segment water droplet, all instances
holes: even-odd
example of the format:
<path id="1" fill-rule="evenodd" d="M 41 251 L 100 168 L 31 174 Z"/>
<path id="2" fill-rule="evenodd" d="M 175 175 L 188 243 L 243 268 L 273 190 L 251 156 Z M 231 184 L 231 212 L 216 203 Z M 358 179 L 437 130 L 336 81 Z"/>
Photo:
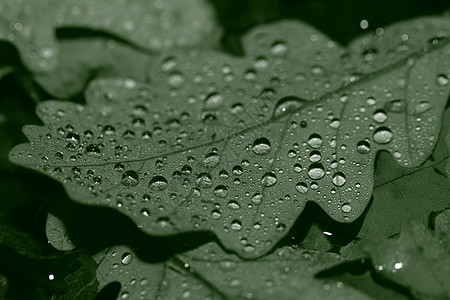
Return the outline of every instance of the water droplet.
<path id="1" fill-rule="evenodd" d="M 218 185 L 214 190 L 214 195 L 221 198 L 225 198 L 228 194 L 228 189 L 227 187 L 223 185 Z"/>
<path id="2" fill-rule="evenodd" d="M 437 77 L 437 84 L 440 86 L 444 86 L 448 85 L 449 81 L 449 80 L 447 76 L 443 74 L 439 74 Z"/>
<path id="3" fill-rule="evenodd" d="M 316 134 L 311 134 L 308 140 L 308 144 L 313 148 L 320 148 L 322 144 L 322 137 L 320 135 Z"/>
<path id="4" fill-rule="evenodd" d="M 213 93 L 209 95 L 208 95 L 205 101 L 205 110 L 216 110 L 222 107 L 225 101 L 222 95 L 217 93 Z"/>
<path id="5" fill-rule="evenodd" d="M 325 171 L 323 165 L 320 163 L 314 163 L 310 165 L 308 169 L 308 175 L 311 179 L 316 180 L 320 179 L 325 175 Z"/>
<path id="6" fill-rule="evenodd" d="M 309 158 L 311 162 L 316 162 L 320 161 L 322 157 L 320 152 L 316 150 L 312 151 L 311 150 L 310 156 Z"/>
<path id="7" fill-rule="evenodd" d="M 128 252 L 125 252 L 122 256 L 121 260 L 122 264 L 126 265 L 130 264 L 133 258 L 132 254 Z"/>
<path id="8" fill-rule="evenodd" d="M 277 179 L 276 175 L 272 172 L 268 172 L 264 174 L 262 178 L 262 184 L 267 187 L 270 187 L 276 184 L 277 180 Z"/>
<path id="9" fill-rule="evenodd" d="M 220 156 L 215 152 L 210 152 L 205 158 L 202 162 L 205 167 L 212 168 L 216 167 L 219 164 L 220 160 Z"/>
<path id="10" fill-rule="evenodd" d="M 138 173 L 133 170 L 128 170 L 122 174 L 122 178 L 121 183 L 125 186 L 136 186 L 139 182 L 139 178 Z"/>
<path id="11" fill-rule="evenodd" d="M 201 188 L 210 188 L 212 185 L 213 184 L 211 175 L 207 173 L 202 173 L 198 175 L 196 182 L 197 186 Z"/>
<path id="12" fill-rule="evenodd" d="M 386 112 L 382 109 L 379 109 L 375 111 L 373 115 L 373 120 L 379 123 L 382 123 L 386 121 L 387 117 L 387 116 Z"/>
<path id="13" fill-rule="evenodd" d="M 376 129 L 373 135 L 373 139 L 376 143 L 381 144 L 385 144 L 389 143 L 392 139 L 393 135 L 392 131 L 389 128 L 385 127 L 381 127 Z"/>
<path id="14" fill-rule="evenodd" d="M 70 142 L 74 144 L 78 144 L 80 142 L 80 138 L 79 134 L 78 134 L 74 132 L 69 132 L 66 136 L 66 141 Z"/>
<path id="15" fill-rule="evenodd" d="M 253 152 L 258 155 L 264 155 L 268 154 L 271 150 L 271 145 L 269 140 L 263 137 L 256 139 L 253 143 L 252 148 Z"/>
<path id="16" fill-rule="evenodd" d="M 421 114 L 427 111 L 432 108 L 432 106 L 429 102 L 425 101 L 421 101 L 423 102 L 418 103 L 415 108 L 415 113 L 417 114 Z"/>
<path id="17" fill-rule="evenodd" d="M 154 176 L 149 183 L 149 186 L 152 190 L 159 191 L 165 190 L 167 187 L 168 183 L 166 178 L 162 176 Z"/>
<path id="18" fill-rule="evenodd" d="M 94 157 L 99 157 L 101 155 L 101 151 L 99 146 L 94 144 L 91 144 L 87 146 L 86 149 L 87 154 Z"/>
<path id="19" fill-rule="evenodd" d="M 341 124 L 339 119 L 335 118 L 336 119 L 331 120 L 330 125 L 330 127 L 334 129 L 338 129 L 340 127 L 340 123 Z"/>
<path id="20" fill-rule="evenodd" d="M 273 43 L 271 47 L 270 46 L 270 51 L 273 55 L 278 56 L 285 56 L 288 50 L 287 44 L 283 41 L 278 41 L 274 43 Z"/>
<path id="21" fill-rule="evenodd" d="M 238 202 L 234 200 L 232 200 L 228 202 L 227 205 L 228 208 L 236 210 L 241 208 L 240 207 L 240 206 Z"/>
<path id="22" fill-rule="evenodd" d="M 293 167 L 294 172 L 298 173 L 302 171 L 303 170 L 302 165 L 297 163 L 297 165 L 296 163 Z"/>
<path id="23" fill-rule="evenodd" d="M 252 197 L 251 201 L 255 204 L 260 204 L 262 200 L 262 194 L 260 193 L 255 193 Z"/>
<path id="24" fill-rule="evenodd" d="M 304 182 L 300 182 L 296 184 L 296 190 L 302 194 L 303 194 L 307 193 L 308 189 L 308 187 L 306 183 Z"/>
<path id="25" fill-rule="evenodd" d="M 233 220 L 231 223 L 231 229 L 235 231 L 238 231 L 242 229 L 242 222 L 238 220 Z"/>
<path id="26" fill-rule="evenodd" d="M 232 174 L 236 176 L 241 176 L 243 173 L 243 169 L 242 167 L 237 165 L 238 166 L 234 166 L 232 170 Z"/>
<path id="27" fill-rule="evenodd" d="M 344 185 L 346 181 L 346 177 L 344 173 L 340 172 L 337 172 L 333 175 L 332 180 L 333 184 L 340 187 Z"/>
<path id="28" fill-rule="evenodd" d="M 212 211 L 211 214 L 212 219 L 216 220 L 220 218 L 221 216 L 221 212 L 218 210 L 216 209 Z"/>
<path id="29" fill-rule="evenodd" d="M 405 104 L 404 104 L 403 100 L 393 100 L 389 102 L 385 105 L 386 110 L 391 112 L 398 113 L 403 112 L 405 108 Z"/>
<path id="30" fill-rule="evenodd" d="M 345 203 L 341 206 L 341 210 L 345 213 L 349 213 L 352 209 L 351 205 L 349 203 Z"/>
<path id="31" fill-rule="evenodd" d="M 364 140 L 358 142 L 356 148 L 357 146 L 357 151 L 362 154 L 366 154 L 370 152 L 370 143 Z"/>
<path id="32" fill-rule="evenodd" d="M 277 117 L 283 114 L 290 113 L 296 111 L 305 104 L 306 101 L 300 98 L 292 96 L 288 96 L 283 98 L 278 101 L 276 105 L 273 113 L 273 117 Z"/>

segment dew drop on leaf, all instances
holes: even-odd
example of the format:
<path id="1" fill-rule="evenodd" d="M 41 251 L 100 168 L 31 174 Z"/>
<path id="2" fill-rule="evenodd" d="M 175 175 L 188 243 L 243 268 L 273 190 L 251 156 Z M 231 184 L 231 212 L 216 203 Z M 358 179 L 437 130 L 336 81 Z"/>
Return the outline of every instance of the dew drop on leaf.
<path id="1" fill-rule="evenodd" d="M 198 175 L 196 182 L 197 186 L 201 188 L 209 188 L 211 187 L 213 183 L 212 182 L 212 178 L 210 174 L 206 173 L 202 173 Z"/>
<path id="2" fill-rule="evenodd" d="M 427 111 L 432 108 L 432 104 L 426 101 L 421 101 L 423 102 L 418 103 L 415 108 L 415 113 L 417 114 L 421 114 Z"/>
<path id="3" fill-rule="evenodd" d="M 303 169 L 301 164 L 298 163 L 294 165 L 293 168 L 294 172 L 298 173 L 302 171 Z"/>
<path id="4" fill-rule="evenodd" d="M 218 210 L 216 209 L 212 211 L 211 214 L 211 218 L 215 220 L 219 219 L 221 216 L 221 212 Z"/>
<path id="5" fill-rule="evenodd" d="M 238 231 L 242 229 L 242 222 L 238 220 L 233 220 L 231 223 L 231 229 L 235 231 Z"/>
<path id="6" fill-rule="evenodd" d="M 309 158 L 311 162 L 316 162 L 320 161 L 322 157 L 320 152 L 316 150 L 312 151 L 311 150 L 310 156 Z"/>
<path id="7" fill-rule="evenodd" d="M 101 151 L 99 146 L 94 144 L 91 144 L 86 147 L 86 153 L 91 156 L 95 157 L 99 157 L 101 155 Z"/>
<path id="8" fill-rule="evenodd" d="M 227 205 L 228 208 L 236 210 L 241 208 L 240 207 L 240 206 L 238 202 L 234 200 L 232 200 L 228 202 Z"/>
<path id="9" fill-rule="evenodd" d="M 346 181 L 346 177 L 344 173 L 340 172 L 337 172 L 333 175 L 332 180 L 333 184 L 340 187 L 344 185 Z"/>
<path id="10" fill-rule="evenodd" d="M 356 148 L 357 146 L 357 151 L 362 154 L 367 154 L 369 153 L 371 148 L 370 147 L 370 143 L 367 141 L 363 140 L 358 142 Z"/>
<path id="11" fill-rule="evenodd" d="M 130 264 L 133 258 L 132 254 L 128 252 L 127 252 L 122 255 L 121 261 L 123 265 L 127 265 Z"/>
<path id="12" fill-rule="evenodd" d="M 392 139 L 393 135 L 392 131 L 389 128 L 385 127 L 381 127 L 376 129 L 373 135 L 373 139 L 376 143 L 381 144 L 385 144 L 389 143 Z"/>
<path id="13" fill-rule="evenodd" d="M 271 150 L 271 144 L 269 140 L 266 138 L 262 137 L 257 139 L 253 142 L 252 148 L 253 152 L 258 155 L 264 155 L 268 154 Z"/>
<path id="14" fill-rule="evenodd" d="M 335 118 L 336 119 L 331 120 L 330 125 L 330 127 L 334 129 L 338 129 L 339 128 L 341 123 L 339 119 Z"/>
<path id="15" fill-rule="evenodd" d="M 306 183 L 304 182 L 300 182 L 296 184 L 296 190 L 302 194 L 303 194 L 307 193 L 308 189 L 308 187 Z"/>
<path id="16" fill-rule="evenodd" d="M 228 194 L 228 189 L 227 187 L 223 185 L 218 185 L 214 190 L 214 195 L 221 198 L 225 198 Z"/>
<path id="17" fill-rule="evenodd" d="M 213 93 L 209 95 L 208 95 L 205 101 L 204 108 L 205 106 L 205 110 L 216 110 L 222 107 L 225 101 L 223 96 L 221 94 L 217 93 Z"/>
<path id="18" fill-rule="evenodd" d="M 205 167 L 212 168 L 216 167 L 219 164 L 220 160 L 220 156 L 215 152 L 210 152 L 205 158 L 202 162 Z"/>
<path id="19" fill-rule="evenodd" d="M 447 76 L 443 74 L 439 74 L 437 77 L 437 84 L 440 86 L 444 86 L 448 85 L 449 81 L 449 80 Z"/>
<path id="20" fill-rule="evenodd" d="M 268 172 L 264 174 L 262 178 L 262 184 L 267 187 L 270 187 L 276 184 L 277 180 L 277 179 L 276 175 L 272 172 Z"/>
<path id="21" fill-rule="evenodd" d="M 262 194 L 258 193 L 255 193 L 252 197 L 251 201 L 255 204 L 260 204 L 262 200 Z"/>
<path id="22" fill-rule="evenodd" d="M 270 48 L 270 52 L 275 56 L 283 56 L 287 54 L 288 48 L 286 42 L 282 41 L 276 41 L 278 42 L 273 43 L 271 47 Z"/>
<path id="23" fill-rule="evenodd" d="M 396 113 L 400 113 L 404 111 L 405 105 L 403 101 L 404 100 L 393 100 L 387 103 L 386 103 L 385 107 L 387 111 Z"/>
<path id="24" fill-rule="evenodd" d="M 273 117 L 277 117 L 286 113 L 293 112 L 297 110 L 304 105 L 305 101 L 300 98 L 292 96 L 288 96 L 283 98 L 278 101 L 275 108 L 273 113 Z"/>
<path id="25" fill-rule="evenodd" d="M 316 180 L 320 179 L 325 175 L 325 171 L 323 165 L 320 163 L 312 163 L 308 169 L 308 175 L 311 179 Z"/>
<path id="26" fill-rule="evenodd" d="M 349 213 L 352 209 L 351 205 L 349 203 L 345 203 L 341 206 L 341 210 L 345 213 Z"/>
<path id="27" fill-rule="evenodd" d="M 159 191 L 165 190 L 167 187 L 168 183 L 166 178 L 162 176 L 156 176 L 152 178 L 149 183 L 149 186 L 152 190 Z"/>
<path id="28" fill-rule="evenodd" d="M 323 141 L 321 136 L 317 134 L 311 134 L 309 138 L 307 143 L 313 148 L 320 148 L 322 144 Z"/>
<path id="29" fill-rule="evenodd" d="M 132 170 L 128 170 L 122 174 L 122 179 L 121 181 L 122 185 L 130 187 L 132 186 L 136 186 L 139 182 L 139 177 L 136 171 Z"/>
<path id="30" fill-rule="evenodd" d="M 378 123 L 382 123 L 386 121 L 387 120 L 387 116 L 386 112 L 383 109 L 379 109 L 375 111 L 373 115 L 373 120 L 377 122 Z"/>
<path id="31" fill-rule="evenodd" d="M 79 134 L 78 134 L 74 132 L 70 132 L 66 135 L 66 139 L 69 143 L 70 142 L 74 144 L 78 144 L 80 142 L 80 138 Z"/>

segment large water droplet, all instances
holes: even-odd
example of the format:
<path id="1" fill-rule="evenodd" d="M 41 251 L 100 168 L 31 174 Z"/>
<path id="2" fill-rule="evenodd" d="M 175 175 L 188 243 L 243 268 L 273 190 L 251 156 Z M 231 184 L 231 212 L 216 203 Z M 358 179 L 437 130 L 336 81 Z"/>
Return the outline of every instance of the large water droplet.
<path id="1" fill-rule="evenodd" d="M 341 123 L 339 119 L 335 118 L 336 119 L 332 119 L 330 123 L 330 127 L 334 129 L 338 129 L 339 128 Z"/>
<path id="2" fill-rule="evenodd" d="M 358 142 L 356 148 L 357 146 L 357 151 L 362 154 L 366 154 L 370 152 L 370 143 L 364 140 Z"/>
<path id="3" fill-rule="evenodd" d="M 228 208 L 236 210 L 241 208 L 240 207 L 240 206 L 238 202 L 234 200 L 232 200 L 228 202 L 227 205 Z"/>
<path id="4" fill-rule="evenodd" d="M 269 140 L 263 137 L 256 139 L 253 143 L 252 148 L 253 152 L 258 155 L 264 155 L 268 154 L 271 150 L 271 144 Z"/>
<path id="5" fill-rule="evenodd" d="M 316 180 L 320 179 L 325 175 L 325 171 L 323 165 L 320 163 L 314 163 L 310 165 L 308 169 L 308 175 L 311 179 Z"/>
<path id="6" fill-rule="evenodd" d="M 278 41 L 274 43 L 273 43 L 270 49 L 271 54 L 275 55 L 276 56 L 283 56 L 287 54 L 288 48 L 286 42 L 282 41 Z"/>
<path id="7" fill-rule="evenodd" d="M 133 170 L 128 170 L 122 174 L 122 178 L 121 183 L 125 186 L 136 186 L 139 182 L 139 177 L 137 172 Z"/>
<path id="8" fill-rule="evenodd" d="M 276 175 L 272 172 L 268 172 L 264 174 L 262 178 L 262 184 L 267 187 L 270 187 L 276 184 L 277 180 L 277 179 Z"/>
<path id="9" fill-rule="evenodd" d="M 382 109 L 379 109 L 375 111 L 373 115 L 373 120 L 379 123 L 382 123 L 386 121 L 387 120 L 387 116 L 386 112 Z"/>
<path id="10" fill-rule="evenodd" d="M 333 175 L 332 180 L 333 184 L 340 187 L 344 185 L 346 181 L 346 177 L 344 173 L 340 172 L 337 172 Z"/>
<path id="11" fill-rule="evenodd" d="M 154 176 L 149 183 L 149 186 L 152 190 L 159 191 L 165 190 L 167 187 L 168 183 L 166 178 L 162 176 Z"/>
<path id="12" fill-rule="evenodd" d="M 80 138 L 79 134 L 78 134 L 74 132 L 70 132 L 66 135 L 66 139 L 69 143 L 70 142 L 74 144 L 78 144 L 80 142 Z"/>
<path id="13" fill-rule="evenodd" d="M 376 143 L 381 144 L 385 144 L 389 143 L 392 139 L 393 138 L 393 134 L 391 130 L 389 128 L 385 127 L 380 127 L 376 129 L 373 135 L 373 139 Z"/>
<path id="14" fill-rule="evenodd" d="M 306 183 L 304 182 L 300 182 L 296 184 L 296 190 L 302 194 L 303 194 L 307 193 L 308 189 L 308 187 Z"/>
<path id="15" fill-rule="evenodd" d="M 349 203 L 345 203 L 341 206 L 341 210 L 345 213 L 349 213 L 352 209 L 351 205 Z"/>
<path id="16" fill-rule="evenodd" d="M 316 134 L 311 134 L 308 140 L 308 144 L 313 148 L 320 148 L 322 144 L 322 137 L 320 135 Z"/>
<path id="17" fill-rule="evenodd" d="M 209 95 L 208 95 L 205 101 L 205 110 L 216 110 L 222 107 L 224 103 L 224 98 L 221 94 L 217 93 L 213 93 Z"/>
<path id="18" fill-rule="evenodd" d="M 122 264 L 126 265 L 130 264 L 133 258 L 132 254 L 128 252 L 127 252 L 123 254 L 121 260 Z"/>
<path id="19" fill-rule="evenodd" d="M 260 204 L 262 200 L 262 194 L 260 193 L 255 193 L 252 197 L 251 201 L 255 204 Z"/>
<path id="20" fill-rule="evenodd" d="M 215 152 L 210 152 L 205 158 L 202 162 L 205 167 L 212 168 L 216 167 L 219 164 L 220 160 L 220 156 Z"/>
<path id="21" fill-rule="evenodd" d="M 322 157 L 320 152 L 316 150 L 312 151 L 311 150 L 310 156 L 309 158 L 311 162 L 316 162 L 320 161 Z"/>
<path id="22" fill-rule="evenodd" d="M 238 231 L 242 229 L 242 222 L 238 220 L 233 220 L 231 223 L 231 229 L 235 231 Z"/>
<path id="23" fill-rule="evenodd" d="M 91 144 L 86 147 L 86 153 L 91 156 L 95 157 L 99 157 L 101 155 L 101 151 L 99 146 L 95 144 Z"/>
<path id="24" fill-rule="evenodd" d="M 283 98 L 278 101 L 275 107 L 273 114 L 274 117 L 277 117 L 283 114 L 290 113 L 291 113 L 297 110 L 301 107 L 306 103 L 306 101 L 300 98 L 292 96 L 288 96 Z"/>
<path id="25" fill-rule="evenodd" d="M 227 187 L 223 185 L 218 185 L 214 190 L 214 195 L 221 198 L 225 198 L 228 194 L 228 189 Z"/>

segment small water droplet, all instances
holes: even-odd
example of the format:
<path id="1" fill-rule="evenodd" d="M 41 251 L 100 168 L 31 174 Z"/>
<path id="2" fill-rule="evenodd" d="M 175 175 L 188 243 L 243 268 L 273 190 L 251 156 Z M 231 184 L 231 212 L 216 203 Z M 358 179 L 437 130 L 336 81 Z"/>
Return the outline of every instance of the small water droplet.
<path id="1" fill-rule="evenodd" d="M 283 114 L 290 113 L 291 113 L 297 110 L 304 105 L 306 101 L 300 98 L 292 96 L 288 96 L 283 98 L 278 101 L 276 105 L 273 113 L 273 117 L 277 117 Z"/>
<path id="2" fill-rule="evenodd" d="M 122 174 L 122 179 L 121 181 L 122 185 L 130 187 L 131 186 L 136 186 L 139 182 L 139 176 L 137 172 L 133 170 L 128 170 Z"/>
<path id="3" fill-rule="evenodd" d="M 313 148 L 320 148 L 322 144 L 322 137 L 320 135 L 316 134 L 311 134 L 309 138 L 307 143 Z"/>
<path id="4" fill-rule="evenodd" d="M 205 110 L 216 110 L 222 107 L 225 101 L 223 96 L 221 94 L 217 93 L 210 93 L 212 94 L 208 95 L 205 101 Z"/>
<path id="5" fill-rule="evenodd" d="M 362 154 L 366 154 L 370 152 L 370 143 L 364 140 L 358 142 L 356 148 L 357 146 L 357 151 Z"/>
<path id="6" fill-rule="evenodd" d="M 198 175 L 196 182 L 197 186 L 201 188 L 210 188 L 212 185 L 213 184 L 211 175 L 207 173 L 202 173 Z"/>
<path id="7" fill-rule="evenodd" d="M 389 128 L 385 127 L 381 127 L 376 129 L 373 135 L 373 139 L 376 143 L 381 144 L 385 144 L 389 143 L 392 139 L 393 138 L 393 134 L 391 130 Z"/>
<path id="8" fill-rule="evenodd" d="M 405 108 L 405 105 L 403 100 L 393 100 L 387 103 L 386 102 L 385 108 L 387 111 L 397 113 L 403 112 Z"/>
<path id="9" fill-rule="evenodd" d="M 352 209 L 351 205 L 349 203 L 345 203 L 341 206 L 341 210 L 345 213 L 349 213 Z"/>
<path id="10" fill-rule="evenodd" d="M 262 194 L 260 193 L 255 193 L 252 197 L 251 201 L 255 204 L 260 204 L 262 200 Z"/>
<path id="11" fill-rule="evenodd" d="M 296 190 L 302 194 L 303 194 L 307 193 L 308 189 L 308 187 L 306 183 L 304 182 L 300 182 L 296 184 Z"/>
<path id="12" fill-rule="evenodd" d="M 162 176 L 154 176 L 149 183 L 149 186 L 152 190 L 159 191 L 165 190 L 167 187 L 168 183 L 166 178 Z"/>
<path id="13" fill-rule="evenodd" d="M 95 144 L 91 144 L 86 147 L 86 153 L 91 156 L 95 157 L 99 157 L 101 155 L 101 151 L 99 146 Z"/>
<path id="14" fill-rule="evenodd" d="M 231 223 L 231 229 L 235 231 L 240 231 L 242 228 L 242 222 L 238 220 L 233 220 Z"/>
<path id="15" fill-rule="evenodd" d="M 79 134 L 78 134 L 74 132 L 69 132 L 66 136 L 66 141 L 70 142 L 74 144 L 78 144 L 80 142 L 80 138 Z"/>
<path id="16" fill-rule="evenodd" d="M 234 200 L 232 200 L 228 202 L 227 205 L 228 208 L 236 210 L 241 208 L 240 207 L 240 206 L 238 202 Z"/>
<path id="17" fill-rule="evenodd" d="M 330 123 L 330 127 L 334 129 L 338 129 L 340 127 L 340 123 L 341 124 L 339 119 L 335 118 L 336 119 L 332 119 Z"/>
<path id="18" fill-rule="evenodd" d="M 218 185 L 214 190 L 214 195 L 221 198 L 225 198 L 228 194 L 228 189 L 227 187 L 223 185 Z"/>
<path id="19" fill-rule="evenodd" d="M 387 120 L 387 116 L 386 112 L 382 109 L 379 109 L 375 111 L 373 115 L 373 120 L 379 123 L 382 123 L 386 121 Z"/>
<path id="20" fill-rule="evenodd" d="M 256 139 L 253 143 L 252 148 L 253 152 L 258 155 L 264 155 L 268 154 L 271 150 L 271 144 L 269 140 L 263 137 Z"/>
<path id="21" fill-rule="evenodd" d="M 310 165 L 308 169 L 308 175 L 311 179 L 316 180 L 320 179 L 325 175 L 325 171 L 323 165 L 320 163 L 314 163 Z"/>
<path id="22" fill-rule="evenodd" d="M 130 264 L 133 258 L 132 254 L 128 252 L 125 252 L 122 256 L 121 261 L 123 265 L 127 265 Z"/>
<path id="23" fill-rule="evenodd" d="M 302 171 L 303 170 L 302 165 L 297 163 L 297 165 L 296 163 L 293 167 L 294 172 L 298 173 Z"/>
<path id="24" fill-rule="evenodd" d="M 205 167 L 212 168 L 216 167 L 219 164 L 220 160 L 220 156 L 215 152 L 210 152 L 205 158 L 202 162 Z"/>
<path id="25" fill-rule="evenodd" d="M 286 42 L 282 41 L 278 41 L 274 43 L 273 43 L 271 47 L 270 46 L 270 51 L 273 55 L 278 56 L 283 56 L 287 54 L 288 48 Z"/>
<path id="26" fill-rule="evenodd" d="M 439 74 L 437 77 L 437 84 L 440 86 L 444 86 L 448 85 L 449 81 L 449 80 L 447 76 L 443 74 Z"/>
<path id="27" fill-rule="evenodd" d="M 316 162 L 320 161 L 322 157 L 320 152 L 316 150 L 312 151 L 311 150 L 310 156 L 309 158 L 311 162 Z"/>
<path id="28" fill-rule="evenodd" d="M 344 185 L 346 181 L 346 177 L 344 173 L 340 172 L 337 172 L 333 175 L 332 180 L 333 184 L 340 187 Z"/>
<path id="29" fill-rule="evenodd" d="M 415 113 L 417 114 L 421 114 L 427 111 L 432 108 L 432 104 L 426 101 L 421 101 L 423 102 L 418 103 L 415 108 Z"/>
<path id="30" fill-rule="evenodd" d="M 262 184 L 267 187 L 270 187 L 276 184 L 277 180 L 277 179 L 276 175 L 272 172 L 268 172 L 264 174 L 262 178 Z"/>

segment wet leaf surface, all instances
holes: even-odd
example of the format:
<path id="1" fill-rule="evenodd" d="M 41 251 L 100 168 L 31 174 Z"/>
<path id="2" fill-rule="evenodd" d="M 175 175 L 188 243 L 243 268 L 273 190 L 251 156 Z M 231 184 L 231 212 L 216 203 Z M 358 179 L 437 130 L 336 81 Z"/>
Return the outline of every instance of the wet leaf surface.
<path id="1" fill-rule="evenodd" d="M 48 101 L 38 106 L 37 113 L 46 126 L 28 126 L 23 130 L 32 143 L 17 146 L 10 154 L 11 161 L 45 173 L 63 183 L 71 198 L 83 203 L 113 207 L 128 216 L 147 233 L 161 235 L 193 231 L 210 231 L 215 233 L 226 248 L 234 251 L 243 257 L 255 257 L 265 254 L 286 234 L 302 211 L 307 201 L 315 202 L 333 219 L 340 222 L 352 222 L 361 215 L 369 202 L 373 187 L 373 170 L 376 154 L 382 150 L 388 152 L 395 163 L 403 167 L 418 167 L 430 156 L 438 138 L 442 113 L 447 101 L 450 85 L 440 79 L 449 77 L 450 61 L 444 59 L 450 52 L 450 48 L 446 39 L 425 48 L 415 47 L 422 40 L 411 42 L 411 47 L 419 49 L 405 54 L 400 51 L 390 65 L 358 78 L 345 71 L 354 69 L 352 61 L 342 60 L 344 50 L 334 42 L 302 23 L 286 21 L 254 29 L 244 40 L 247 57 L 236 58 L 209 51 L 174 52 L 160 59 L 158 72 L 154 68 L 152 85 L 141 85 L 132 80 L 97 80 L 86 91 L 87 104 L 83 106 L 64 102 Z M 436 18 L 442 26 L 430 29 L 429 36 L 441 31 L 448 20 Z"/>

